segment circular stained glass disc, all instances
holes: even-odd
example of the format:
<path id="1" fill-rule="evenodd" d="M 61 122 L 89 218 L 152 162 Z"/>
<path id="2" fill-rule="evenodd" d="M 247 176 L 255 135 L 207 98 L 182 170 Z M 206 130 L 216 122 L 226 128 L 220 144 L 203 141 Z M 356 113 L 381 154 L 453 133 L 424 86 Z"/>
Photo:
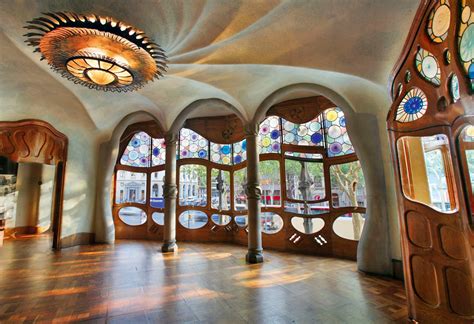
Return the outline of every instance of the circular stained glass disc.
<path id="1" fill-rule="evenodd" d="M 453 101 L 453 102 L 457 102 L 460 98 L 459 83 L 458 77 L 454 74 L 452 75 L 450 82 L 450 91 Z"/>
<path id="2" fill-rule="evenodd" d="M 426 112 L 428 104 L 426 96 L 421 89 L 415 87 L 408 92 L 402 100 L 397 108 L 396 121 L 404 123 L 413 121 L 418 119 L 422 117 Z"/>
<path id="3" fill-rule="evenodd" d="M 417 70 L 424 79 L 436 85 L 441 85 L 441 72 L 439 64 L 437 60 L 433 54 L 421 48 L 420 48 L 417 53 L 415 58 L 415 62 Z"/>
<path id="4" fill-rule="evenodd" d="M 440 43 L 445 40 L 448 34 L 450 23 L 451 14 L 448 0 L 441 0 L 433 9 L 430 14 L 428 22 L 427 31 L 432 41 L 436 43 Z"/>
<path id="5" fill-rule="evenodd" d="M 332 125 L 328 130 L 328 135 L 333 138 L 335 138 L 339 137 L 342 133 L 341 128 L 338 126 Z"/>
<path id="6" fill-rule="evenodd" d="M 460 54 L 462 60 L 466 62 L 473 60 L 474 60 L 474 24 L 470 24 L 465 30 L 462 35 L 459 46 Z"/>
<path id="7" fill-rule="evenodd" d="M 338 115 L 336 111 L 332 110 L 330 111 L 326 114 L 326 116 L 327 120 L 331 121 L 335 121 L 337 119 Z"/>
<path id="8" fill-rule="evenodd" d="M 322 142 L 323 138 L 323 135 L 319 133 L 314 133 L 311 137 L 311 141 L 315 144 L 317 144 L 321 142 Z"/>

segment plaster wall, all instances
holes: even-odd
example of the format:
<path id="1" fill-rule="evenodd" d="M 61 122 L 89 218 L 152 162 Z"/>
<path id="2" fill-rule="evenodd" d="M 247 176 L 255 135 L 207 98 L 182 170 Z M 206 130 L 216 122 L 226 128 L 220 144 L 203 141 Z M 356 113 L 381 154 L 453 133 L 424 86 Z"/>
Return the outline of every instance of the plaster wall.
<path id="1" fill-rule="evenodd" d="M 3 60 L 0 66 L 0 121 L 12 121 L 24 119 L 40 119 L 49 123 L 59 131 L 65 134 L 69 138 L 68 156 L 64 196 L 62 237 L 83 232 L 89 233 L 93 231 L 93 222 L 94 214 L 96 166 L 97 159 L 96 128 L 78 99 L 55 79 L 42 71 L 32 61 L 25 59 L 24 55 L 0 32 L 0 51 Z M 20 74 L 25 78 L 16 78 Z"/>

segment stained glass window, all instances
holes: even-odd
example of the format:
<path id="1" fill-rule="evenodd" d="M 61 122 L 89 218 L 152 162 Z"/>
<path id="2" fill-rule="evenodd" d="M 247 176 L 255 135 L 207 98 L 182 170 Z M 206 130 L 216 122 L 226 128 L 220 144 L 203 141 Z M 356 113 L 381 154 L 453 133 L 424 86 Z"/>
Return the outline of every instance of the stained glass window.
<path id="1" fill-rule="evenodd" d="M 147 133 L 143 132 L 135 133 L 126 148 L 120 160 L 120 164 L 125 165 L 137 167 L 150 167 L 150 146 L 151 138 Z"/>
<path id="2" fill-rule="evenodd" d="M 232 163 L 232 148 L 231 144 L 219 144 L 211 142 L 210 146 L 211 150 L 211 154 L 210 155 L 211 161 L 217 163 L 227 165 L 231 165 Z"/>
<path id="3" fill-rule="evenodd" d="M 193 131 L 189 129 L 183 128 L 180 132 L 180 147 L 179 156 L 181 159 L 186 158 L 195 158 L 208 159 L 208 142 L 205 138 Z"/>
<path id="4" fill-rule="evenodd" d="M 152 138 L 152 145 L 153 143 L 152 150 L 152 166 L 155 166 L 165 164 L 165 154 L 166 152 L 165 139 L 163 138 L 158 139 Z"/>
<path id="5" fill-rule="evenodd" d="M 280 151 L 281 134 L 280 127 L 280 118 L 275 116 L 271 116 L 267 118 L 260 124 L 259 136 L 260 154 L 271 153 L 279 153 Z"/>
<path id="6" fill-rule="evenodd" d="M 238 164 L 244 162 L 246 159 L 246 141 L 245 139 L 241 141 L 233 144 L 234 156 L 234 164 Z"/>
<path id="7" fill-rule="evenodd" d="M 341 109 L 336 107 L 325 110 L 324 115 L 326 131 L 326 140 L 327 144 L 328 156 L 331 157 L 355 153 L 349 137 L 346 127 L 346 120 L 344 115 Z"/>
<path id="8" fill-rule="evenodd" d="M 315 119 L 306 123 L 301 124 L 293 123 L 289 121 L 282 119 L 283 131 L 283 137 L 284 143 L 288 144 L 299 145 L 304 145 L 306 146 L 311 145 L 322 146 L 324 143 L 324 138 L 322 126 L 323 124 L 322 116 L 318 115 Z"/>

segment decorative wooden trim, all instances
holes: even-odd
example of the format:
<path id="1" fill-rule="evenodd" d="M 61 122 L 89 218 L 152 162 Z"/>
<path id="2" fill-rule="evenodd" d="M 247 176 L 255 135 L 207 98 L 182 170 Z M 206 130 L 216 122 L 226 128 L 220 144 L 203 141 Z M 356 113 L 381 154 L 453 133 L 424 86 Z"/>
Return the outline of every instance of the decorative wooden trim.
<path id="1" fill-rule="evenodd" d="M 52 207 L 53 249 L 61 249 L 61 230 L 64 192 L 65 172 L 67 158 L 68 138 L 48 123 L 40 120 L 27 119 L 18 121 L 0 122 L 0 155 L 6 156 L 11 160 L 19 163 L 24 162 L 29 162 L 56 165 L 56 172 L 53 199 Z"/>
<path id="2" fill-rule="evenodd" d="M 67 147 L 68 141 L 66 136 L 58 131 L 48 123 L 38 120 L 21 120 L 14 122 L 0 122 L 0 155 L 6 156 L 11 160 L 18 163 L 23 162 L 31 162 L 54 165 L 60 161 L 67 161 Z"/>
<path id="3" fill-rule="evenodd" d="M 457 142 L 457 138 L 462 128 L 467 124 L 473 124 L 474 118 L 464 115 L 473 111 L 474 98 L 470 92 L 469 80 L 460 63 L 458 34 L 463 4 L 474 9 L 474 0 L 449 0 L 450 20 L 446 36 L 440 43 L 433 43 L 427 32 L 428 20 L 435 6 L 443 5 L 444 1 L 424 0 L 420 5 L 400 58 L 392 73 L 389 85 L 393 102 L 387 117 L 387 126 L 389 133 L 395 176 L 402 244 L 403 265 L 409 310 L 409 318 L 421 322 L 448 322 L 471 323 L 474 319 L 474 293 L 472 286 L 474 271 L 473 265 L 474 237 L 469 205 L 472 204 L 470 183 L 466 184 L 466 166 L 464 152 Z M 445 168 L 448 195 L 451 203 L 456 205 L 457 210 L 447 213 L 442 213 L 420 202 L 414 201 L 404 196 L 403 191 L 413 191 L 417 183 L 412 179 L 410 174 L 405 175 L 409 162 L 410 147 L 405 145 L 397 147 L 397 141 L 404 136 L 424 137 L 443 133 L 448 139 L 449 152 L 444 148 L 443 159 Z M 429 107 L 422 117 L 413 121 L 402 123 L 395 120 L 398 107 L 406 94 L 415 87 L 424 92 Z M 440 72 L 440 85 L 433 84 L 422 76 L 416 63 L 416 55 L 420 48 L 430 52 L 437 60 Z M 459 81 L 459 98 L 453 97 L 450 88 L 451 77 L 455 74 Z M 407 70 L 412 74 L 408 81 L 404 76 Z M 450 54 L 450 60 L 445 59 L 447 50 Z M 403 89 L 398 93 L 399 83 Z"/>
<path id="4" fill-rule="evenodd" d="M 333 108 L 337 106 L 324 96 L 315 96 L 311 97 L 291 100 L 282 102 L 271 107 L 267 113 L 267 116 L 275 115 L 283 118 L 294 123 L 305 123 L 313 119 L 318 115 L 328 108 Z"/>
<path id="5" fill-rule="evenodd" d="M 194 118 L 186 120 L 183 127 L 188 128 L 194 131 L 209 140 L 216 143 L 223 144 L 231 144 L 243 140 L 245 137 L 243 124 L 241 119 L 235 115 L 226 115 L 228 116 L 206 117 Z"/>

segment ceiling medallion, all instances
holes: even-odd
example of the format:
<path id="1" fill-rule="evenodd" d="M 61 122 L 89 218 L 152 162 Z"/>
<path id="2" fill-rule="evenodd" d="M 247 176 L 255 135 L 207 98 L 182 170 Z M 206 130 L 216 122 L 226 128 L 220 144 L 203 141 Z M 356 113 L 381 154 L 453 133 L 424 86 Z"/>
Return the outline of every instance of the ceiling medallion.
<path id="1" fill-rule="evenodd" d="M 112 18 L 93 15 L 83 15 L 67 12 L 58 12 L 54 13 L 47 13 L 26 23 L 30 24 L 24 27 L 30 30 L 26 35 L 28 45 L 36 47 L 35 52 L 41 52 L 41 60 L 45 59 L 51 67 L 65 78 L 93 89 L 108 91 L 123 92 L 137 90 L 148 82 L 161 77 L 166 70 L 167 58 L 162 48 L 147 37 L 144 32 Z"/>

